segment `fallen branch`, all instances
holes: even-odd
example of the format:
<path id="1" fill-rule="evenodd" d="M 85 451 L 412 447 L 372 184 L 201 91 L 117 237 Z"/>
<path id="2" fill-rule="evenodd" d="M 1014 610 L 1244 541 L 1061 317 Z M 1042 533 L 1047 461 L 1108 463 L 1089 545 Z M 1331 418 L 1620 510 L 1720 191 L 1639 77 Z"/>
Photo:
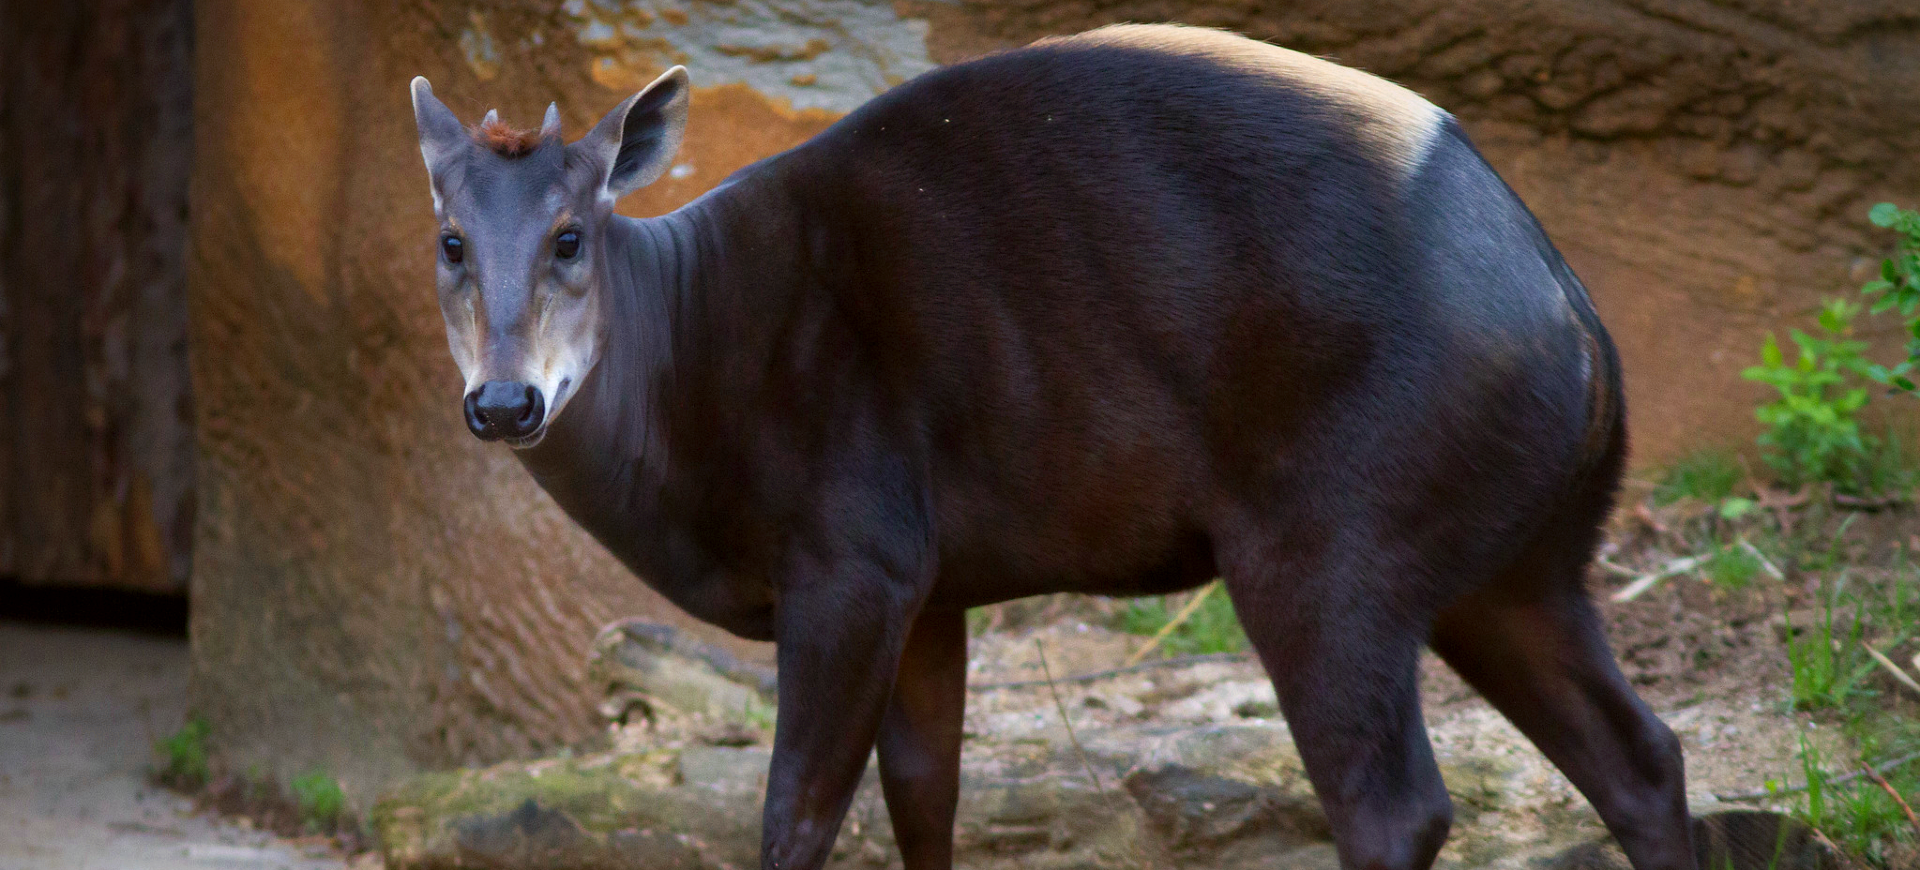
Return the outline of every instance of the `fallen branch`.
<path id="1" fill-rule="evenodd" d="M 1765 571 L 1776 580 L 1784 581 L 1786 577 L 1783 571 L 1764 555 L 1761 551 L 1745 538 L 1741 538 L 1738 543 L 1740 547 L 1758 560 Z"/>
<path id="2" fill-rule="evenodd" d="M 1916 832 L 1920 832 L 1920 817 L 1892 784 L 1880 773 L 1863 762 L 1861 766 L 1865 775 L 1870 777 L 1875 783 L 1890 795 L 1903 811 Z"/>
<path id="3" fill-rule="evenodd" d="M 1122 667 L 1136 665 L 1161 644 L 1170 634 L 1191 617 L 1220 584 L 1217 579 L 1203 588 L 1179 611 L 1144 644 L 1125 660 Z"/>
<path id="4" fill-rule="evenodd" d="M 1611 600 L 1617 603 L 1631 601 L 1643 594 L 1665 578 L 1695 570 L 1701 565 L 1702 561 L 1699 557 L 1681 557 L 1670 561 L 1658 571 L 1641 576 L 1612 595 Z"/>
<path id="5" fill-rule="evenodd" d="M 1652 531 L 1659 535 L 1666 535 L 1670 533 L 1670 529 L 1658 520 L 1644 502 L 1635 505 L 1633 512 L 1634 517 L 1643 523 Z"/>
<path id="6" fill-rule="evenodd" d="M 1810 493 L 1805 489 L 1789 493 L 1780 490 L 1768 488 L 1756 493 L 1756 500 L 1760 507 L 1771 509 L 1791 509 L 1805 506 L 1811 499 Z"/>
<path id="7" fill-rule="evenodd" d="M 1909 503 L 1911 499 L 1905 495 L 1895 494 L 1876 497 L 1866 497 L 1835 493 L 1832 497 L 1833 503 L 1839 506 L 1862 510 L 1873 511 L 1898 507 Z"/>
<path id="8" fill-rule="evenodd" d="M 1807 784 L 1773 790 L 1764 790 L 1753 792 L 1729 794 L 1713 794 L 1714 799 L 1723 802 L 1740 802 L 1757 801 L 1803 793 L 1809 790 Z M 1866 776 L 1869 770 L 1881 775 L 1888 773 L 1906 764 L 1920 759 L 1920 753 L 1912 753 L 1874 767 L 1863 766 L 1863 770 L 1825 780 L 1825 785 L 1840 785 Z"/>
<path id="9" fill-rule="evenodd" d="M 1917 682 L 1895 663 L 1876 649 L 1873 645 L 1863 640 L 1862 645 L 1872 658 L 1879 665 L 1903 685 L 1920 696 L 1920 682 Z"/>
<path id="10" fill-rule="evenodd" d="M 1044 651 L 1044 644 L 1036 637 L 1035 644 L 1043 674 L 1071 744 L 1083 766 L 1103 800 L 1108 799 L 1107 792 L 1083 747 L 1077 738 L 1063 701 L 1051 677 L 1050 670 Z"/>
<path id="11" fill-rule="evenodd" d="M 1624 577 L 1638 577 L 1641 573 L 1613 562 L 1605 554 L 1595 557 L 1595 564 L 1607 572 Z"/>
<path id="12" fill-rule="evenodd" d="M 1094 682 L 1104 679 L 1161 668 L 1248 661 L 1252 658 L 1251 653 L 1211 653 L 1176 657 L 1060 678 L 1057 682 L 1073 684 Z M 1049 686 L 1053 681 L 1041 679 L 972 684 L 967 687 L 971 691 L 988 691 L 1031 688 Z"/>

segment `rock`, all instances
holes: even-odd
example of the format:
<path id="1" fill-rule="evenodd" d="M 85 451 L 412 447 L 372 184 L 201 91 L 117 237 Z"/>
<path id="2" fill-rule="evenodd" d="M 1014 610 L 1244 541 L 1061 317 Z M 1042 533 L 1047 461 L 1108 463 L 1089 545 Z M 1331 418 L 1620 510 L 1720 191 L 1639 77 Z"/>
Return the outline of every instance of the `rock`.
<path id="1" fill-rule="evenodd" d="M 529 798 L 519 808 L 501 815 L 468 817 L 454 825 L 453 842 L 459 867 L 486 870 L 618 870 L 622 868 L 648 868 L 652 870 L 695 870 L 705 865 L 689 837 L 645 829 L 619 829 L 600 836 L 588 833 L 571 817 Z"/>
<path id="2" fill-rule="evenodd" d="M 1840 852 L 1816 830 L 1794 819 L 1771 811 L 1737 810 L 1712 814 L 1695 819 L 1694 836 L 1699 867 L 1715 870 L 1843 870 L 1851 865 Z M 1547 862 L 1541 870 L 1631 870 L 1618 846 L 1609 839 L 1580 845 Z"/>
<path id="3" fill-rule="evenodd" d="M 681 759 L 673 752 L 634 754 L 605 753 L 573 759 L 510 763 L 478 770 L 428 774 L 408 781 L 376 805 L 369 819 L 388 868 L 508 867 L 621 869 L 626 868 L 750 866 L 757 862 L 761 787 L 757 778 L 720 777 L 715 788 L 680 785 Z M 695 762 L 692 772 L 746 770 L 748 763 L 711 763 L 704 767 Z M 713 753 L 752 753 L 758 750 L 707 750 Z"/>
<path id="4" fill-rule="evenodd" d="M 694 747 L 679 753 L 678 768 L 680 782 L 689 786 L 731 793 L 747 792 L 757 795 L 763 793 L 771 759 L 771 751 L 765 749 L 707 747 Z"/>
<path id="5" fill-rule="evenodd" d="M 1180 870 L 1330 870 L 1338 866 L 1329 826 L 1284 725 L 1238 720 L 1193 728 L 1110 719 L 1080 728 L 1075 741 L 1036 731 L 972 738 L 965 747 L 956 831 L 956 866 L 965 870 Z M 724 747 L 685 742 L 416 777 L 379 802 L 370 818 L 389 870 L 481 867 L 690 868 L 756 865 L 770 748 Z M 1584 801 L 1541 784 L 1538 765 L 1514 757 L 1511 741 L 1482 736 L 1478 742 L 1449 741 L 1438 757 L 1456 808 L 1456 821 L 1439 865 L 1444 870 L 1628 870 L 1624 859 Z M 1783 816 L 1701 802 L 1695 837 L 1709 870 L 1844 870 L 1839 854 L 1810 828 Z M 835 867 L 884 867 L 899 859 L 878 781 L 877 766 L 871 762 L 834 848 Z"/>
<path id="6" fill-rule="evenodd" d="M 463 818 L 454 825 L 453 840 L 461 865 L 491 868 L 540 868 L 589 863 L 580 859 L 595 844 L 580 826 L 564 813 L 542 807 L 530 797 L 519 808 L 504 814 Z"/>
<path id="7" fill-rule="evenodd" d="M 1281 789 L 1208 774 L 1181 766 L 1170 766 L 1151 771 L 1135 771 L 1124 784 L 1167 847 L 1184 857 L 1212 857 L 1223 847 L 1239 841 L 1259 839 L 1270 853 L 1330 840 L 1331 834 L 1328 822 L 1316 799 L 1289 794 Z"/>
<path id="8" fill-rule="evenodd" d="M 736 729 L 771 723 L 775 706 L 775 675 L 772 669 L 745 663 L 724 649 L 701 642 L 668 625 L 630 618 L 602 628 L 593 642 L 588 664 L 588 679 L 604 693 L 599 712 L 611 721 L 624 724 L 636 710 L 650 720 L 661 715 L 700 715 Z"/>
<path id="9" fill-rule="evenodd" d="M 1110 729 L 1086 734 L 1093 778 L 1070 746 L 1039 747 L 1029 743 L 977 743 L 967 747 L 956 832 L 959 866 L 973 870 L 1113 870 L 1151 866 L 1320 868 L 1334 866 L 1326 819 L 1305 783 L 1285 730 L 1266 725 L 1193 729 Z M 390 870 L 499 866 L 621 868 L 751 866 L 757 859 L 760 808 L 771 751 L 761 747 L 692 746 L 630 754 L 612 752 L 416 777 L 378 803 L 370 818 Z M 843 863 L 885 864 L 898 854 L 871 764 L 834 851 Z"/>

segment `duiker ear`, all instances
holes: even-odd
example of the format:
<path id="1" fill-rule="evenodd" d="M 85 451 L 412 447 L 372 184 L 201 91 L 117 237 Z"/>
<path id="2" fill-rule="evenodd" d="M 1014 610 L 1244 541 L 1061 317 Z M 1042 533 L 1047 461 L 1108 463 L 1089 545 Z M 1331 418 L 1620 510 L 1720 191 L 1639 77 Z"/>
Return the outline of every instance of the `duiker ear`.
<path id="1" fill-rule="evenodd" d="M 591 152 L 607 170 L 604 186 L 610 197 L 616 200 L 651 183 L 668 169 L 682 141 L 686 121 L 689 89 L 688 75 L 684 67 L 674 66 L 643 90 L 623 103 L 599 122 L 592 131 L 573 146 Z"/>
<path id="2" fill-rule="evenodd" d="M 415 77 L 411 84 L 412 99 L 422 155 L 431 175 L 437 177 L 445 160 L 470 141 L 466 132 L 454 114 L 433 95 L 430 83 L 425 77 Z"/>

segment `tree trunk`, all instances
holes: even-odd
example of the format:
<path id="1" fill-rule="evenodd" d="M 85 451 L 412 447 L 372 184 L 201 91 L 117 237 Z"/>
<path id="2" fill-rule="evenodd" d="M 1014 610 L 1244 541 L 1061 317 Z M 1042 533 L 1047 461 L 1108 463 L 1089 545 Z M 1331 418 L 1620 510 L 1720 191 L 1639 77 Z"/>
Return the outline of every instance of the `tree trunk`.
<path id="1" fill-rule="evenodd" d="M 591 641 L 600 626 L 629 615 L 670 622 L 750 656 L 766 654 L 680 615 L 564 516 L 501 445 L 477 442 L 463 426 L 460 377 L 448 354 L 434 290 L 433 214 L 407 89 L 418 73 L 469 123 L 496 105 L 510 122 L 537 125 L 548 102 L 559 99 L 571 139 L 632 92 L 598 85 L 563 13 L 547 4 L 499 4 L 488 18 L 462 4 L 319 0 L 203 0 L 199 5 L 196 139 L 190 279 L 194 383 L 199 409 L 201 511 L 193 579 L 194 700 L 231 764 L 286 776 L 325 766 L 358 795 L 415 766 L 492 760 L 583 739 L 601 728 L 584 671 Z M 829 116 L 789 111 L 740 88 L 696 90 L 693 110 L 702 114 L 685 151 L 694 166 L 623 204 L 635 212 L 658 213 L 692 197 L 748 161 L 812 135 Z M 480 51 L 488 27 L 503 47 Z M 524 34 L 545 32 L 538 51 Z"/>

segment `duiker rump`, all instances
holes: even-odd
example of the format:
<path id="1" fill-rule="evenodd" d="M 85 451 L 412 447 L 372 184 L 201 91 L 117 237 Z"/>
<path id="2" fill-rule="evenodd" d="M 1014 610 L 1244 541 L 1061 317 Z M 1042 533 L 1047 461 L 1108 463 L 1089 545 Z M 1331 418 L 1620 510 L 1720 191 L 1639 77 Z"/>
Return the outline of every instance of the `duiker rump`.
<path id="1" fill-rule="evenodd" d="M 940 69 L 882 95 L 803 145 L 749 167 L 677 212 L 641 221 L 615 215 L 614 202 L 665 172 L 682 140 L 690 89 L 684 69 L 671 69 L 569 146 L 552 109 L 540 131 L 511 131 L 492 114 L 470 131 L 416 78 L 412 95 L 439 223 L 437 285 L 474 435 L 507 442 L 555 501 L 642 578 L 690 613 L 744 637 L 778 642 L 778 717 L 763 822 L 763 868 L 821 868 L 873 748 L 906 868 L 951 866 L 966 665 L 965 608 L 1048 592 L 1161 595 L 1220 577 L 1273 684 L 1348 869 L 1428 868 L 1447 835 L 1452 810 L 1420 718 L 1415 660 L 1427 644 L 1521 728 L 1594 804 L 1638 870 L 1694 868 L 1679 744 L 1618 673 L 1582 579 L 1622 471 L 1625 444 L 1619 361 L 1585 291 L 1529 213 L 1445 112 L 1386 80 L 1223 32 L 1168 26 L 1115 26 Z"/>

